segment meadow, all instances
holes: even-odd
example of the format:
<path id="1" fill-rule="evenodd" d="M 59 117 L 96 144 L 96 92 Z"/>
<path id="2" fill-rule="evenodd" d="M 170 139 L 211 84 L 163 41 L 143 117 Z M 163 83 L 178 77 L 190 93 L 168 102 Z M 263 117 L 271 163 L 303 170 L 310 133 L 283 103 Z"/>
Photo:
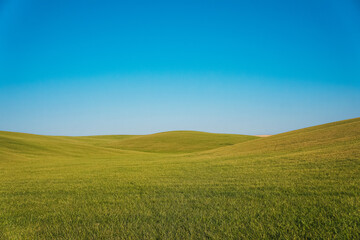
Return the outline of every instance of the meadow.
<path id="1" fill-rule="evenodd" d="M 10 132 L 0 132 L 0 239 L 360 239 L 360 118 L 356 118 L 307 128 L 263 138 L 252 136 L 229 134 L 216 134 L 187 131 L 178 131 L 139 136 L 122 135 L 78 137 L 45 136 Z"/>

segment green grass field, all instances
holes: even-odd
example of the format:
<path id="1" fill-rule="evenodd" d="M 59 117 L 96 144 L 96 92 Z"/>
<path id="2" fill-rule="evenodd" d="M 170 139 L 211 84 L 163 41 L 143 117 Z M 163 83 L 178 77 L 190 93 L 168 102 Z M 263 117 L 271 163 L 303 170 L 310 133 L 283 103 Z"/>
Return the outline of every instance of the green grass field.
<path id="1" fill-rule="evenodd" d="M 0 132 L 0 239 L 248 239 L 360 239 L 360 118 L 348 120 L 302 129 L 265 138 L 241 135 L 219 134 L 185 131 L 168 132 L 141 136 L 128 136 L 56 137 L 7 132 Z"/>

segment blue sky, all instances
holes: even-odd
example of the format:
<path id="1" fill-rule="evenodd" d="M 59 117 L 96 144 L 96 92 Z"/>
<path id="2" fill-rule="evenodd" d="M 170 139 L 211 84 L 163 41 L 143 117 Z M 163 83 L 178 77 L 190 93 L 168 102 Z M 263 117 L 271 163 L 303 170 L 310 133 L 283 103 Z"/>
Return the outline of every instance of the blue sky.
<path id="1" fill-rule="evenodd" d="M 360 4 L 357 0 L 341 1 L 194 1 L 50 1 L 0 0 L 0 130 L 56 135 L 131 134 L 141 134 L 182 129 L 215 132 L 253 134 L 272 134 L 323 123 L 350 118 L 360 117 Z"/>

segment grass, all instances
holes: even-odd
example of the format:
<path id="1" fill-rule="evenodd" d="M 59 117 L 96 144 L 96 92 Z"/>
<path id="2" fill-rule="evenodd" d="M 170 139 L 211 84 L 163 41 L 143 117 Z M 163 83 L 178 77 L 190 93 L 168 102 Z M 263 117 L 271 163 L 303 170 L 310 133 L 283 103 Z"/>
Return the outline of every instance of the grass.
<path id="1" fill-rule="evenodd" d="M 0 239 L 217 239 L 237 239 L 241 238 L 256 239 L 360 239 L 360 118 L 356 118 L 262 138 L 240 135 L 232 135 L 182 131 L 139 136 L 56 137 L 7 132 L 0 132 Z"/>

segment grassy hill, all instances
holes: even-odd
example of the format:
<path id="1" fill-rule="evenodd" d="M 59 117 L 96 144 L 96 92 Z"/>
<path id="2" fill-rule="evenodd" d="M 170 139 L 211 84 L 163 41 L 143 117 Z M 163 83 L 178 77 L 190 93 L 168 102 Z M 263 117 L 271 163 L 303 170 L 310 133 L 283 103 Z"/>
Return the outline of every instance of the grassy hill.
<path id="1" fill-rule="evenodd" d="M 249 141 L 258 138 L 254 136 L 231 134 L 218 134 L 201 132 L 191 131 L 174 131 L 170 132 L 164 132 L 155 134 L 133 137 L 114 142 L 110 142 L 107 147 L 140 151 L 153 152 L 180 153 L 186 153 L 214 149 L 223 146 L 233 145 L 237 143 Z"/>
<path id="2" fill-rule="evenodd" d="M 186 131 L 169 132 L 140 136 L 119 135 L 115 136 L 68 137 L 43 136 L 8 132 L 0 132 L 0 239 L 203 239 L 228 239 L 251 238 L 286 239 L 323 238 L 355 239 L 360 237 L 360 118 L 357 118 L 298 130 L 262 138 L 241 135 L 215 134 Z"/>

